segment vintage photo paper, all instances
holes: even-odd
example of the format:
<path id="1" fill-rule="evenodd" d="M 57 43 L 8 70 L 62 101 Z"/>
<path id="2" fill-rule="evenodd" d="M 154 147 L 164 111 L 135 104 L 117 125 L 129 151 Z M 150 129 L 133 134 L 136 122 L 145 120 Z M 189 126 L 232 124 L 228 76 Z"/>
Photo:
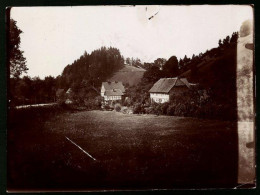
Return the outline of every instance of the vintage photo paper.
<path id="1" fill-rule="evenodd" d="M 254 5 L 163 5 L 117 6 L 10 7 L 6 9 L 8 88 L 7 168 L 7 192 L 88 191 L 153 190 L 192 189 L 235 189 L 256 187 L 255 138 L 254 9 Z"/>

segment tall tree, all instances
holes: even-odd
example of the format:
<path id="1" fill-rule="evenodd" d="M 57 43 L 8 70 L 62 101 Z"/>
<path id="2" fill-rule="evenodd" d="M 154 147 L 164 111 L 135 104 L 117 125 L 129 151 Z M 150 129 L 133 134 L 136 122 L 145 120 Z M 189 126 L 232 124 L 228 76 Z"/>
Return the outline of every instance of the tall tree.
<path id="1" fill-rule="evenodd" d="M 233 32 L 232 37 L 231 35 L 230 43 L 237 43 L 238 36 L 238 32 Z"/>
<path id="2" fill-rule="evenodd" d="M 139 67 L 143 66 L 142 65 L 141 60 L 139 58 L 133 59 L 132 57 L 132 66 Z"/>
<path id="3" fill-rule="evenodd" d="M 153 83 L 157 81 L 161 78 L 162 74 L 162 73 L 159 68 L 158 66 L 152 66 L 144 73 L 143 78 L 143 80 L 149 82 L 153 82 Z"/>
<path id="4" fill-rule="evenodd" d="M 162 58 L 157 58 L 159 59 L 154 60 L 154 66 L 160 67 L 158 68 L 161 69 L 162 69 L 163 65 L 166 63 L 166 59 Z"/>
<path id="5" fill-rule="evenodd" d="M 186 55 L 185 55 L 183 59 L 184 65 L 188 64 L 190 60 Z"/>
<path id="6" fill-rule="evenodd" d="M 167 76 L 173 77 L 178 75 L 179 73 L 178 60 L 176 56 L 172 56 L 172 58 L 171 56 L 165 64 L 164 63 L 163 69 L 164 75 Z"/>
<path id="7" fill-rule="evenodd" d="M 220 38 L 218 43 L 219 47 L 220 47 L 224 44 L 222 44 L 222 40 Z"/>
<path id="8" fill-rule="evenodd" d="M 230 42 L 230 37 L 228 35 L 223 41 L 223 45 L 226 46 L 228 46 Z"/>
<path id="9" fill-rule="evenodd" d="M 184 63 L 182 59 L 180 59 L 179 62 L 179 69 L 182 69 L 184 67 Z"/>
<path id="10" fill-rule="evenodd" d="M 127 65 L 130 65 L 131 64 L 131 60 L 128 56 L 126 59 L 127 60 L 125 60 Z"/>
<path id="11" fill-rule="evenodd" d="M 154 67 L 154 63 L 144 62 L 144 68 L 147 70 L 151 68 L 153 65 Z"/>
<path id="12" fill-rule="evenodd" d="M 9 58 L 10 76 L 14 78 L 19 78 L 19 77 L 22 73 L 26 73 L 28 69 L 26 65 L 26 60 L 24 56 L 23 55 L 23 51 L 20 50 L 20 44 L 21 40 L 20 39 L 20 34 L 23 32 L 17 27 L 15 19 L 14 21 L 12 18 L 10 21 L 9 40 L 8 46 Z"/>

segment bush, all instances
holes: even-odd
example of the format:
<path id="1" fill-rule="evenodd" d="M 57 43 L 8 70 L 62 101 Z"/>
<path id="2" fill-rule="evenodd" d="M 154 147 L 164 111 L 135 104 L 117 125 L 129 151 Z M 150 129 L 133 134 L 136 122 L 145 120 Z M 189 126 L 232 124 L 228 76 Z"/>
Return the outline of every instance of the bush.
<path id="1" fill-rule="evenodd" d="M 140 114 L 144 112 L 142 106 L 142 104 L 140 103 L 136 103 L 135 105 L 134 103 L 133 109 L 133 113 L 136 114 Z"/>
<path id="2" fill-rule="evenodd" d="M 102 107 L 106 110 L 108 110 L 112 108 L 107 104 L 106 104 Z"/>
<path id="3" fill-rule="evenodd" d="M 167 110 L 169 106 L 169 104 L 167 101 L 166 103 L 160 104 L 153 104 L 154 112 L 154 114 L 161 115 L 166 115 L 167 114 Z"/>
<path id="4" fill-rule="evenodd" d="M 168 108 L 167 109 L 167 115 L 174 116 L 175 110 L 175 106 L 176 108 L 175 104 L 170 104 Z"/>
<path id="5" fill-rule="evenodd" d="M 165 115 L 167 114 L 167 110 L 169 106 L 169 103 L 167 102 L 162 104 L 160 110 L 161 108 L 161 113 Z"/>
<path id="6" fill-rule="evenodd" d="M 187 114 L 186 111 L 186 106 L 184 104 L 180 103 L 176 106 L 174 115 L 181 116 L 185 116 Z"/>
<path id="7" fill-rule="evenodd" d="M 95 100 L 93 99 L 87 99 L 85 100 L 84 101 L 84 106 L 88 109 L 94 109 L 96 107 L 95 104 Z M 81 105 L 80 103 L 79 105 Z"/>
<path id="8" fill-rule="evenodd" d="M 126 107 L 122 107 L 121 110 L 122 113 L 126 114 L 128 112 L 128 108 Z"/>
<path id="9" fill-rule="evenodd" d="M 95 99 L 95 106 L 100 108 L 102 104 L 102 97 L 101 96 L 97 96 Z"/>
<path id="10" fill-rule="evenodd" d="M 154 104 L 154 110 L 155 114 L 159 115 L 162 114 L 161 109 L 161 104 Z"/>
<path id="11" fill-rule="evenodd" d="M 121 110 L 121 105 L 118 103 L 117 102 L 114 106 L 114 110 L 118 112 L 122 111 Z"/>
<path id="12" fill-rule="evenodd" d="M 123 101 L 123 106 L 130 106 L 131 104 L 131 99 L 128 97 L 126 97 Z"/>
<path id="13" fill-rule="evenodd" d="M 145 113 L 148 114 L 155 114 L 155 110 L 153 106 L 148 107 L 144 108 Z"/>

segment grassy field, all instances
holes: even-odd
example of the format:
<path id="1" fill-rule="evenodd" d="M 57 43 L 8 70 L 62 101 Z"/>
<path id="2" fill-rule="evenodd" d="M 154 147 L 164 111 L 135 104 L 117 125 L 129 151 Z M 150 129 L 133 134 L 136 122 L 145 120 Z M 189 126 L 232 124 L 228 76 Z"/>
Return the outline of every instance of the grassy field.
<path id="1" fill-rule="evenodd" d="M 8 133 L 8 190 L 21 189 L 85 189 L 89 190 L 102 189 L 157 189 L 221 187 L 234 187 L 236 183 L 237 169 L 237 145 L 236 122 L 218 121 L 179 117 L 146 115 L 126 115 L 112 111 L 84 111 L 80 112 L 69 112 L 57 114 L 48 120 L 40 119 L 40 114 L 34 122 L 29 119 L 16 122 L 11 118 Z M 82 149 L 89 154 L 84 153 Z"/>

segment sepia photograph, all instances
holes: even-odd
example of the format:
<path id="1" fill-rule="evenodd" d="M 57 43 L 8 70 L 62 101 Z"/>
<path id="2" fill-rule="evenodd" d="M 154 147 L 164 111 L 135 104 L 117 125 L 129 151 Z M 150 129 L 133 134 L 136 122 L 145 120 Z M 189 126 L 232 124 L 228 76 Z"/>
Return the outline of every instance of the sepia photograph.
<path id="1" fill-rule="evenodd" d="M 193 189 L 256 189 L 255 112 L 254 5 L 146 5 L 100 6 L 10 7 L 6 9 L 6 37 L 8 81 L 7 162 L 7 192 L 48 192 L 81 191 L 85 192 Z"/>

